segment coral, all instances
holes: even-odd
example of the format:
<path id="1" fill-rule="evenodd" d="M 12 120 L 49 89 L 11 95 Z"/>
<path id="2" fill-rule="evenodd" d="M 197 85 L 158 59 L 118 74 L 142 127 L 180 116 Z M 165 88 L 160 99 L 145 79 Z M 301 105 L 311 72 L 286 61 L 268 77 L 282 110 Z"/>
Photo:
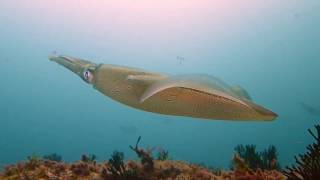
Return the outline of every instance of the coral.
<path id="1" fill-rule="evenodd" d="M 287 166 L 285 171 L 284 169 L 283 173 L 291 180 L 298 180 L 302 179 L 307 180 L 313 180 L 320 179 L 320 125 L 315 125 L 315 128 L 317 132 L 317 136 L 311 129 L 308 129 L 308 131 L 311 135 L 311 136 L 317 141 L 312 144 L 307 146 L 307 152 L 304 154 L 299 154 L 297 158 L 297 156 L 295 156 L 295 160 L 297 165 L 293 165 L 290 167 Z"/>
<path id="2" fill-rule="evenodd" d="M 40 156 L 34 154 L 32 155 L 27 157 L 28 160 L 26 164 L 25 165 L 27 169 L 33 170 L 41 163 L 42 159 Z"/>
<path id="3" fill-rule="evenodd" d="M 89 155 L 84 154 L 83 156 L 82 154 L 81 161 L 88 163 L 94 163 L 97 161 L 95 161 L 97 158 L 97 156 L 93 154 L 89 154 Z"/>
<path id="4" fill-rule="evenodd" d="M 244 145 L 237 145 L 234 150 L 236 151 L 238 155 L 242 158 L 249 167 L 250 168 L 255 170 L 256 169 L 260 167 L 262 163 L 262 160 L 259 154 L 256 150 L 256 146 L 254 145 L 248 145 L 242 146 Z"/>
<path id="5" fill-rule="evenodd" d="M 135 152 L 136 152 L 137 156 L 140 158 L 141 162 L 141 163 L 144 167 L 146 171 L 152 171 L 154 166 L 154 161 L 152 155 L 152 150 L 146 150 L 138 147 L 139 143 L 141 139 L 141 137 L 140 135 L 136 143 L 135 147 L 134 147 L 130 145 L 129 147 Z"/>
<path id="6" fill-rule="evenodd" d="M 167 150 L 162 149 L 164 148 L 160 148 L 158 149 L 157 160 L 163 160 L 161 161 L 165 160 L 168 160 L 169 158 L 169 151 Z"/>
<path id="7" fill-rule="evenodd" d="M 128 160 L 126 163 L 124 160 L 124 153 L 115 150 L 107 162 L 96 163 L 96 156 L 88 155 L 83 155 L 80 161 L 69 164 L 65 162 L 58 162 L 54 160 L 46 160 L 42 159 L 37 156 L 30 156 L 28 161 L 6 167 L 3 173 L 0 173 L 0 179 L 10 180 L 21 179 L 27 180 L 36 179 L 50 179 L 54 180 L 63 179 L 67 180 L 72 179 L 117 180 L 157 180 L 161 179 L 172 180 L 248 180 L 283 180 L 284 176 L 279 172 L 275 170 L 262 170 L 258 168 L 255 170 L 250 169 L 244 158 L 240 157 L 240 154 L 235 154 L 234 159 L 235 171 L 224 171 L 220 169 L 216 169 L 203 165 L 192 164 L 185 161 L 167 160 L 168 155 L 168 151 L 163 152 L 162 158 L 157 158 L 160 160 L 154 160 L 152 156 L 152 150 L 146 150 L 138 147 L 141 137 L 139 137 L 134 147 L 130 146 L 131 149 L 137 154 L 141 161 Z M 275 157 L 275 151 L 272 147 L 265 151 L 265 157 Z M 250 153 L 255 152 L 255 148 L 250 147 Z M 240 148 L 241 152 L 245 154 L 245 147 L 244 150 Z"/>
<path id="8" fill-rule="evenodd" d="M 112 174 L 113 175 L 118 176 L 116 175 L 120 176 L 124 176 L 126 169 L 125 170 L 125 165 L 123 159 L 124 159 L 124 155 L 123 153 L 118 151 L 114 151 L 110 158 L 108 163 L 110 166 L 109 165 L 108 169 Z"/>
<path id="9" fill-rule="evenodd" d="M 211 170 L 201 166 L 181 161 L 167 160 L 162 161 L 158 160 L 154 160 L 154 168 L 152 172 L 148 171 L 145 171 L 144 166 L 138 162 L 130 160 L 127 163 L 123 162 L 124 169 L 122 175 L 118 174 L 113 174 L 107 169 L 111 164 L 106 162 L 94 164 L 81 161 L 70 164 L 60 163 L 53 161 L 40 161 L 38 165 L 32 170 L 27 168 L 23 162 L 16 165 L 8 166 L 2 175 L 0 175 L 0 179 L 61 179 L 90 179 L 101 180 L 105 179 L 110 180 L 157 180 L 161 179 L 174 180 L 223 180 L 227 179 L 232 180 L 283 180 L 284 178 L 281 173 L 275 170 L 270 171 L 257 169 L 257 171 L 249 171 L 242 173 L 235 171 L 221 171 L 220 175 L 214 174 Z M 116 153 L 114 154 L 117 156 L 120 154 Z"/>
<path id="10" fill-rule="evenodd" d="M 65 164 L 60 163 L 53 161 L 44 160 L 40 160 L 34 156 L 30 156 L 28 162 L 22 162 L 15 165 L 10 165 L 5 168 L 4 175 L 5 179 L 36 179 L 58 179 L 58 177 L 63 176 L 67 169 Z M 2 176 L 0 176 L 0 179 L 2 179 Z"/>
<path id="11" fill-rule="evenodd" d="M 233 166 L 236 168 L 248 168 L 253 170 L 257 170 L 258 168 L 271 170 L 274 169 L 280 169 L 280 165 L 278 162 L 278 156 L 277 152 L 276 147 L 272 145 L 268 147 L 268 148 L 261 152 L 258 152 L 255 145 L 248 145 L 242 146 L 244 145 L 239 145 L 235 147 L 236 156 L 234 156 L 233 161 Z M 240 162 L 243 160 L 245 162 Z"/>
<path id="12" fill-rule="evenodd" d="M 61 162 L 62 160 L 62 156 L 55 153 L 51 153 L 53 154 L 44 155 L 42 158 L 45 160 L 49 160 L 52 161 Z"/>
<path id="13" fill-rule="evenodd" d="M 3 174 L 5 175 L 3 176 L 12 176 L 19 175 L 22 171 L 23 168 L 18 168 L 22 166 L 16 165 L 18 166 L 10 165 L 8 166 L 6 166 Z"/>
<path id="14" fill-rule="evenodd" d="M 174 178 L 180 174 L 181 174 L 182 171 L 178 168 L 176 167 L 172 164 L 167 164 L 167 166 L 160 166 L 158 167 L 160 168 L 155 171 L 154 172 L 155 177 L 157 177 L 157 179 L 163 179 Z M 162 161 L 157 161 L 160 162 Z"/>
<path id="15" fill-rule="evenodd" d="M 260 154 L 262 161 L 262 163 L 261 168 L 270 170 L 275 169 L 280 169 L 280 165 L 278 161 L 278 157 L 276 147 L 272 145 L 268 147 L 269 148 L 265 150 L 261 153 Z"/>
<path id="16" fill-rule="evenodd" d="M 233 163 L 235 170 L 236 171 L 241 173 L 245 173 L 249 171 L 250 169 L 248 165 L 244 159 L 240 157 L 240 155 L 239 154 L 235 154 L 233 158 Z"/>
<path id="17" fill-rule="evenodd" d="M 222 173 L 222 169 L 221 168 L 217 168 L 212 166 L 209 166 L 204 163 L 196 163 L 195 165 L 200 167 L 204 167 L 202 168 L 210 170 L 213 174 L 217 175 L 221 175 Z"/>
<path id="18" fill-rule="evenodd" d="M 138 172 L 139 166 L 135 163 L 133 161 L 129 161 L 126 166 L 125 162 L 124 164 L 124 155 L 123 153 L 118 151 L 114 151 L 109 160 L 107 166 L 107 168 L 102 170 L 102 176 L 106 179 L 111 179 L 112 177 L 116 177 L 116 179 L 129 179 L 133 180 L 138 179 L 142 179 L 138 177 Z M 111 176 L 108 174 L 107 169 L 110 173 L 111 171 Z M 128 168 L 125 167 L 127 166 Z"/>
<path id="19" fill-rule="evenodd" d="M 90 174 L 90 169 L 87 163 L 82 162 L 75 164 L 71 165 L 71 168 L 70 169 L 75 175 L 80 176 L 89 176 Z"/>

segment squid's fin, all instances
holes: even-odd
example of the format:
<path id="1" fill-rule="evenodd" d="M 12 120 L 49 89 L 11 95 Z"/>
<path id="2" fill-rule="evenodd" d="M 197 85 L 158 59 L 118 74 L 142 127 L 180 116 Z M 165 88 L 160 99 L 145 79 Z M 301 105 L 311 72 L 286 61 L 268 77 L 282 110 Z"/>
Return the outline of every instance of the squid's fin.
<path id="1" fill-rule="evenodd" d="M 232 90 L 235 94 L 241 98 L 248 100 L 252 100 L 252 99 L 248 92 L 240 86 L 238 85 L 234 86 L 231 87 L 231 92 Z"/>
<path id="2" fill-rule="evenodd" d="M 228 85 L 219 79 L 212 76 L 199 74 L 192 74 L 188 75 L 184 75 L 170 76 L 163 79 L 155 82 L 150 85 L 145 91 L 140 98 L 140 102 L 142 103 L 151 97 L 160 92 L 170 88 L 186 88 L 209 94 L 215 95 L 227 98 L 242 104 L 248 106 L 245 102 L 240 99 L 230 88 Z"/>
<path id="3" fill-rule="evenodd" d="M 132 81 L 146 83 L 150 84 L 151 83 L 155 83 L 153 82 L 158 81 L 165 78 L 167 76 L 162 75 L 152 74 L 140 74 L 138 75 L 128 75 L 126 78 L 127 81 Z"/>

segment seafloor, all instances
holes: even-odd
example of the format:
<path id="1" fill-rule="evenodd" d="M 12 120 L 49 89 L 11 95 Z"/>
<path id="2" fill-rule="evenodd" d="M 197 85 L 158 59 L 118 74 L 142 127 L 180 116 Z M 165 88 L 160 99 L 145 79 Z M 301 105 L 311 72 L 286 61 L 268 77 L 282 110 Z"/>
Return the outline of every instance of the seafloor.
<path id="1" fill-rule="evenodd" d="M 154 149 L 146 149 L 139 147 L 140 136 L 134 146 L 129 146 L 131 150 L 135 152 L 139 160 L 132 160 L 124 161 L 124 153 L 118 151 L 114 151 L 109 160 L 104 162 L 96 162 L 96 155 L 83 155 L 80 161 L 72 163 L 63 162 L 62 156 L 54 153 L 49 155 L 41 156 L 32 155 L 28 157 L 27 161 L 22 162 L 12 165 L 8 165 L 0 174 L 0 180 L 37 180 L 41 179 L 46 180 L 75 180 L 79 179 L 98 180 L 196 180 L 282 180 L 286 179 L 291 180 L 320 180 L 320 125 L 315 126 L 316 131 L 309 129 L 307 130 L 316 141 L 306 147 L 306 152 L 295 157 L 296 164 L 282 168 L 278 160 L 278 155 L 276 147 L 271 145 L 265 150 L 258 152 L 255 145 L 236 145 L 235 150 L 231 165 L 230 170 L 226 170 L 214 168 L 203 165 L 174 160 L 170 159 L 169 151 L 162 149 L 158 149 L 158 154 L 154 156 Z"/>
<path id="2" fill-rule="evenodd" d="M 20 163 L 16 165 L 7 167 L 3 175 L 0 176 L 0 179 L 7 180 L 21 180 L 23 179 L 28 180 L 39 179 L 62 180 L 87 179 L 94 180 L 118 180 L 126 179 L 139 180 L 137 179 L 146 180 L 157 180 L 161 179 L 166 180 L 226 180 L 224 179 L 233 180 L 279 180 L 286 179 L 286 177 L 276 170 L 263 170 L 259 169 L 255 171 L 248 171 L 244 172 L 238 171 L 227 171 L 210 169 L 186 162 L 169 160 L 155 160 L 152 170 L 147 168 L 149 167 L 144 166 L 139 162 L 133 161 L 129 161 L 124 165 L 124 169 L 116 172 L 112 172 L 112 166 L 109 162 L 103 163 L 98 163 L 89 161 L 87 162 L 81 161 L 71 164 L 46 160 L 38 160 L 36 161 L 32 160 L 25 163 Z"/>

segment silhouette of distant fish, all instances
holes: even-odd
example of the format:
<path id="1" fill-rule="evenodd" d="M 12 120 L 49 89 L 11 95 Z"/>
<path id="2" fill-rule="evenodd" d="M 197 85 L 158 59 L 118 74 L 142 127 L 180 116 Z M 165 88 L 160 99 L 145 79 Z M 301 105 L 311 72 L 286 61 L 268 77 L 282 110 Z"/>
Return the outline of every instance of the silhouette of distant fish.
<path id="1" fill-rule="evenodd" d="M 1 59 L 3 58 L 1 58 L 0 62 L 7 63 L 9 62 L 9 59 L 5 58 Z"/>
<path id="2" fill-rule="evenodd" d="M 185 60 L 185 58 L 181 56 L 177 56 L 177 60 L 179 60 L 179 64 L 182 64 Z"/>
<path id="3" fill-rule="evenodd" d="M 136 134 L 138 130 L 137 127 L 133 126 L 120 126 L 119 128 L 123 133 L 128 134 L 132 134 L 130 135 L 135 134 Z"/>
<path id="4" fill-rule="evenodd" d="M 315 116 L 320 116 L 320 109 L 318 109 L 310 105 L 303 102 L 300 102 L 301 107 L 307 112 L 310 114 L 314 115 Z"/>

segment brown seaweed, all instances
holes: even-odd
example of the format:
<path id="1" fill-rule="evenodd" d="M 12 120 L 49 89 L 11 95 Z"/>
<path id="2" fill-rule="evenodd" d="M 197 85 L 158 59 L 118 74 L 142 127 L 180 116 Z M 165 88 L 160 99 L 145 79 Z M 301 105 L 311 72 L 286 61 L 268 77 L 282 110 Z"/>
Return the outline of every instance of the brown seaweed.
<path id="1" fill-rule="evenodd" d="M 320 179 L 320 125 L 315 125 L 315 128 L 317 132 L 317 134 L 316 134 L 310 129 L 308 129 L 308 131 L 312 137 L 317 141 L 312 144 L 307 146 L 307 152 L 304 153 L 306 154 L 300 154 L 297 156 L 295 156 L 295 159 L 296 165 L 292 165 L 291 167 L 286 166 L 286 170 L 283 171 L 284 175 L 288 177 L 289 180 L 316 180 Z"/>

